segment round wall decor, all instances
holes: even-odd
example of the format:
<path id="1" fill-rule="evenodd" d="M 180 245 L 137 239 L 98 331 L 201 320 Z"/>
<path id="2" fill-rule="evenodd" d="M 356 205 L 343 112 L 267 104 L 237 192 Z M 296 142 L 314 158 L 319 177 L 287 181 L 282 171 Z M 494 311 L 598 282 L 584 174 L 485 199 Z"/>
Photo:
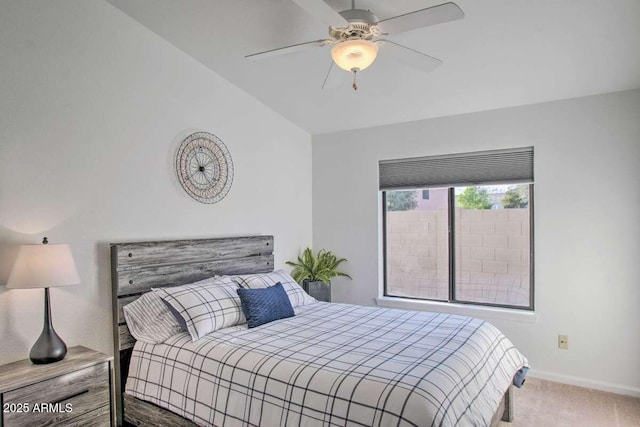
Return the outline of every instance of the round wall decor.
<path id="1" fill-rule="evenodd" d="M 196 132 L 185 138 L 178 149 L 176 156 L 176 169 L 179 180 L 184 190 L 193 198 L 202 203 L 210 204 L 218 202 L 226 196 L 231 187 L 234 173 L 232 160 L 229 151 L 223 142 L 213 134 L 205 132 Z"/>

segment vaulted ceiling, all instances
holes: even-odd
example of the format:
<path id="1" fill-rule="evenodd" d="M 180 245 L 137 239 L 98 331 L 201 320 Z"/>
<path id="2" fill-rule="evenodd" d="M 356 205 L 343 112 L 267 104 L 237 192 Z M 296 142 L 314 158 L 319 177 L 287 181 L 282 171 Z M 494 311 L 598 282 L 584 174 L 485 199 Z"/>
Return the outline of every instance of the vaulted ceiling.
<path id="1" fill-rule="evenodd" d="M 245 55 L 278 47 L 327 37 L 327 25 L 289 0 L 106 0 L 134 19 L 302 128 L 313 134 L 380 125 L 632 89 L 640 87 L 640 0 L 454 0 L 466 14 L 463 19 L 400 34 L 388 38 L 443 60 L 443 65 L 426 75 L 382 56 L 359 74 L 359 91 L 352 90 L 349 73 L 345 71 L 345 83 L 330 89 L 320 89 L 332 59 L 328 47 L 255 61 L 244 59 Z M 373 11 L 381 19 L 444 3 L 432 0 L 356 0 L 356 7 Z M 337 11 L 351 8 L 351 0 L 326 0 Z"/>

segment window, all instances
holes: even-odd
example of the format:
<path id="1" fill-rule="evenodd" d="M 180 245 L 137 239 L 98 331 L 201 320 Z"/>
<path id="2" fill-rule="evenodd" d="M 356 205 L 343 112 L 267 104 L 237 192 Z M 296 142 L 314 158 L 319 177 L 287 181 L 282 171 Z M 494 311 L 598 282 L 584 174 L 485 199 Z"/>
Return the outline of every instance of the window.
<path id="1" fill-rule="evenodd" d="M 426 189 L 422 190 L 422 199 L 425 200 L 429 200 L 430 192 L 429 194 L 429 189 Z"/>
<path id="2" fill-rule="evenodd" d="M 526 309 L 533 309 L 533 149 L 504 150 L 436 158 L 437 163 L 429 163 L 433 158 L 407 159 L 380 163 L 380 175 L 383 205 L 383 229 L 385 295 L 390 296 Z M 454 175 L 456 170 L 480 175 L 468 185 L 459 184 L 464 177 Z M 418 187 L 404 190 L 402 182 L 421 180 L 430 188 Z M 447 176 L 438 175 L 433 170 L 442 159 L 449 159 L 445 168 Z M 429 190 L 429 200 L 424 199 L 424 190 Z M 450 185 L 441 185 L 444 179 L 452 181 Z M 483 156 L 492 158 L 477 162 L 478 158 Z M 421 169 L 426 169 L 430 175 L 426 177 Z M 385 168 L 386 163 L 393 165 L 391 169 Z M 428 184 L 438 181 L 437 187 Z M 387 185 L 390 180 L 395 180 L 393 185 Z M 482 172 L 482 163 L 487 171 Z"/>
<path id="3" fill-rule="evenodd" d="M 428 207 L 418 208 L 417 197 L 418 190 L 402 191 L 388 191 L 384 193 L 386 201 L 385 226 L 386 294 L 388 295 L 446 301 L 449 299 L 449 280 L 448 189 L 432 189 Z"/>

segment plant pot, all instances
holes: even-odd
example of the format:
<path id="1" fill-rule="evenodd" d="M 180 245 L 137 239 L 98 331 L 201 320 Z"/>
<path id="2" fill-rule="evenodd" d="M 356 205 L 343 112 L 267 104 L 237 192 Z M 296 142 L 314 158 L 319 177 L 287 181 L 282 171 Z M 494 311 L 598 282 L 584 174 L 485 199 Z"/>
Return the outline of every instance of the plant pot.
<path id="1" fill-rule="evenodd" d="M 303 288 L 309 295 L 313 297 L 319 301 L 326 302 L 331 302 L 331 287 L 325 283 L 320 281 L 315 281 L 311 282 L 307 281 L 303 281 Z"/>

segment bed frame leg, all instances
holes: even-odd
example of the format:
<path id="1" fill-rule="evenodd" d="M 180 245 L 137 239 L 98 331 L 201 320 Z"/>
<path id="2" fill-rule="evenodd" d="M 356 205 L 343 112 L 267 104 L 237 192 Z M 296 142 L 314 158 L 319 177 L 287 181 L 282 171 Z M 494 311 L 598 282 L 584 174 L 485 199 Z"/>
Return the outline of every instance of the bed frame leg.
<path id="1" fill-rule="evenodd" d="M 504 396 L 505 405 L 503 414 L 501 419 L 502 421 L 511 422 L 513 421 L 513 386 L 510 386 L 506 392 Z"/>

